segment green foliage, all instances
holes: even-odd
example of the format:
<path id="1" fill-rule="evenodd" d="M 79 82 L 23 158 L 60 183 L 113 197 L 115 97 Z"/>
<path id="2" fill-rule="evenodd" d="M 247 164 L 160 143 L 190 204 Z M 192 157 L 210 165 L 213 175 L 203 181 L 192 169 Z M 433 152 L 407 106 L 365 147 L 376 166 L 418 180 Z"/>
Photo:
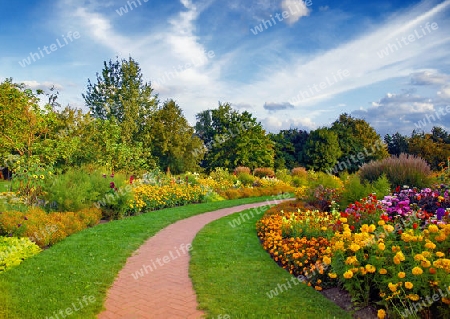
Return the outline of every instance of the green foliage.
<path id="1" fill-rule="evenodd" d="M 360 177 L 363 181 L 373 182 L 380 178 L 384 174 L 385 174 L 390 183 L 392 188 L 399 186 L 407 185 L 410 187 L 415 187 L 422 188 L 429 187 L 431 183 L 431 172 L 430 167 L 426 161 L 419 157 L 403 154 L 402 154 L 397 157 L 393 156 L 389 158 L 364 164 L 359 171 Z"/>
<path id="2" fill-rule="evenodd" d="M 110 187 L 112 181 L 117 189 L 125 186 L 125 176 L 116 174 L 112 177 L 96 170 L 90 172 L 85 169 L 69 169 L 66 173 L 57 175 L 45 185 L 47 208 L 57 211 L 78 211 L 84 208 L 92 207 L 93 203 L 105 198 L 109 194 L 115 191 Z M 117 201 L 120 200 L 120 197 L 112 196 L 115 200 L 108 204 L 112 205 L 114 204 L 118 205 Z M 109 206 L 103 206 L 101 210 L 106 210 Z"/>
<path id="3" fill-rule="evenodd" d="M 245 186 L 252 186 L 255 180 L 256 180 L 254 176 L 248 173 L 240 173 L 238 176 L 238 180 Z"/>
<path id="4" fill-rule="evenodd" d="M 291 169 L 299 165 L 305 165 L 306 161 L 306 155 L 304 151 L 304 147 L 308 138 L 309 133 L 305 131 L 297 129 L 291 129 L 287 130 L 282 130 L 276 134 L 269 134 L 270 139 L 274 142 L 274 149 L 275 153 L 274 162 L 274 167 L 277 169 L 281 168 L 285 168 Z"/>
<path id="5" fill-rule="evenodd" d="M 427 134 L 423 133 L 413 132 L 412 136 L 408 141 L 408 153 L 422 158 L 429 164 L 432 170 L 439 170 L 441 164 L 447 160 L 450 156 L 450 142 L 447 136 L 446 132 L 439 128 L 434 127 L 432 133 Z"/>
<path id="6" fill-rule="evenodd" d="M 157 159 L 159 168 L 165 170 L 170 167 L 171 173 L 178 174 L 188 171 L 197 171 L 199 168 L 199 163 L 203 156 L 203 152 L 198 150 L 203 150 L 203 143 L 198 137 L 194 135 L 194 130 L 183 115 L 180 107 L 172 100 L 168 100 L 156 111 L 152 118 L 150 126 L 150 130 L 152 134 L 152 153 Z"/>
<path id="7" fill-rule="evenodd" d="M 384 174 L 372 183 L 366 182 L 362 183 L 360 178 L 357 174 L 353 174 L 348 176 L 344 179 L 344 188 L 341 194 L 339 202 L 339 206 L 343 208 L 347 207 L 351 203 L 358 201 L 363 198 L 370 194 L 375 193 L 378 198 L 382 198 L 390 193 L 390 184 L 388 178 Z"/>
<path id="8" fill-rule="evenodd" d="M 308 138 L 305 147 L 305 151 L 307 158 L 307 168 L 319 171 L 326 171 L 332 168 L 342 154 L 342 152 L 340 148 L 337 134 L 331 130 L 327 128 L 319 128 L 318 130 L 312 131 Z"/>
<path id="9" fill-rule="evenodd" d="M 232 109 L 229 103 L 223 104 L 219 103 L 219 107 L 216 109 L 204 111 L 196 115 L 197 122 L 195 128 L 196 134 L 203 140 L 206 150 L 206 154 L 202 165 L 207 171 L 211 171 L 216 167 L 222 167 L 231 170 L 238 166 L 247 166 L 253 168 L 266 166 L 271 167 L 273 166 L 274 155 L 273 144 L 263 129 L 261 124 L 248 112 L 239 113 L 238 111 Z"/>
<path id="10" fill-rule="evenodd" d="M 362 164 L 375 160 L 386 158 L 389 154 L 379 135 L 369 123 L 362 119 L 358 119 L 354 118 L 345 113 L 340 115 L 338 119 L 332 124 L 331 130 L 337 134 L 341 154 L 336 162 L 350 164 L 345 167 L 348 172 L 356 172 Z"/>
<path id="11" fill-rule="evenodd" d="M 211 178 L 219 183 L 226 181 L 234 183 L 237 179 L 235 175 L 229 173 L 228 170 L 220 167 L 216 167 L 209 175 Z"/>
<path id="12" fill-rule="evenodd" d="M 0 274 L 5 271 L 12 267 L 19 265 L 24 260 L 38 254 L 41 250 L 37 245 L 27 238 L 5 237 L 0 237 Z"/>
<path id="13" fill-rule="evenodd" d="M 275 175 L 276 178 L 288 184 L 290 184 L 292 180 L 292 176 L 289 171 L 288 169 L 277 169 Z"/>

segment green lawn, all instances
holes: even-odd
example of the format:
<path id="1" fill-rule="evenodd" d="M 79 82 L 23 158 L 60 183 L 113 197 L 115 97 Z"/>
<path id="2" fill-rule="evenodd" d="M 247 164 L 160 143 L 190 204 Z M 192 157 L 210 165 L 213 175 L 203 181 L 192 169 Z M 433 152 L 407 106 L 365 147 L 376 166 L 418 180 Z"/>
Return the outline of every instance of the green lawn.
<path id="1" fill-rule="evenodd" d="M 262 215 L 257 215 L 235 228 L 231 227 L 229 223 L 241 213 L 237 213 L 220 219 L 209 224 L 199 232 L 194 241 L 191 253 L 190 273 L 201 309 L 206 310 L 209 318 L 299 318 L 303 319 L 330 318 L 352 318 L 352 316 L 324 297 L 312 288 L 300 282 L 286 271 L 277 265 L 263 249 L 256 234 L 255 223 Z M 278 288 L 278 295 L 269 298 L 270 291 Z"/>
<path id="2" fill-rule="evenodd" d="M 268 197 L 251 198 L 193 205 L 161 210 L 126 219 L 99 225 L 71 236 L 34 257 L 26 260 L 19 266 L 8 271 L 0 274 L 0 318 L 17 319 L 49 318 L 54 315 L 69 308 L 76 311 L 69 318 L 94 318 L 101 311 L 108 287 L 112 284 L 117 274 L 125 263 L 127 258 L 146 240 L 165 227 L 178 220 L 202 213 L 243 204 L 265 201 L 274 197 Z"/>

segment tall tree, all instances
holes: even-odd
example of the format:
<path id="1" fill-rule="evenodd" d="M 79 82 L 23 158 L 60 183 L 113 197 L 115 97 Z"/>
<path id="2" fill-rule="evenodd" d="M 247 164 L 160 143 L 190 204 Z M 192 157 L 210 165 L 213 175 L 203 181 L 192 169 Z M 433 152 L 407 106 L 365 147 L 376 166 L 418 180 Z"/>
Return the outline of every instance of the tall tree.
<path id="1" fill-rule="evenodd" d="M 196 134 L 204 141 L 206 153 L 205 158 L 201 165 L 209 171 L 217 167 L 233 169 L 237 166 L 246 166 L 253 168 L 264 166 L 273 167 L 274 156 L 273 143 L 263 129 L 261 124 L 247 111 L 240 113 L 232 108 L 229 103 L 223 104 L 219 102 L 218 108 L 201 112 L 196 115 L 197 122 L 195 128 Z"/>
<path id="2" fill-rule="evenodd" d="M 330 171 L 331 169 L 336 163 L 342 154 L 339 144 L 338 136 L 335 131 L 325 127 L 311 131 L 305 146 L 305 150 L 307 162 L 307 168 L 319 171 Z"/>
<path id="3" fill-rule="evenodd" d="M 94 85 L 89 78 L 86 94 L 82 94 L 86 104 L 90 109 L 93 117 L 105 120 L 110 120 L 115 119 L 122 129 L 121 138 L 124 143 L 130 143 L 141 142 L 144 147 L 151 147 L 148 143 L 151 134 L 148 128 L 152 115 L 156 110 L 158 104 L 157 95 L 153 95 L 153 90 L 150 83 L 144 82 L 142 73 L 138 63 L 130 57 L 128 60 L 123 59 L 114 61 L 104 62 L 104 67 L 100 76 L 97 72 L 97 80 Z"/>
<path id="4" fill-rule="evenodd" d="M 194 128 L 190 126 L 183 114 L 181 109 L 172 99 L 164 102 L 162 106 L 154 114 L 151 126 L 152 138 L 152 153 L 158 160 L 159 167 L 163 170 L 170 168 L 170 171 L 176 174 L 188 171 L 196 171 L 199 167 L 199 163 L 203 156 L 203 143 L 201 139 L 194 135 Z"/>
<path id="5" fill-rule="evenodd" d="M 350 172 L 356 172 L 362 164 L 370 161 L 384 158 L 388 156 L 387 148 L 380 136 L 369 123 L 362 119 L 354 118 L 347 114 L 341 114 L 337 120 L 332 125 L 331 130 L 337 134 L 342 153 L 337 162 L 349 163 L 347 170 Z"/>
<path id="6" fill-rule="evenodd" d="M 391 136 L 390 134 L 385 135 L 384 140 L 387 146 L 389 154 L 392 155 L 398 156 L 402 153 L 407 153 L 408 151 L 408 137 L 404 136 L 397 132 Z"/>
<path id="7" fill-rule="evenodd" d="M 309 134 L 307 131 L 296 129 L 292 129 L 286 130 L 282 130 L 276 134 L 269 134 L 270 138 L 274 142 L 275 158 L 275 168 L 281 168 L 285 167 L 291 169 L 297 166 L 306 166 L 306 160 L 305 147 Z"/>

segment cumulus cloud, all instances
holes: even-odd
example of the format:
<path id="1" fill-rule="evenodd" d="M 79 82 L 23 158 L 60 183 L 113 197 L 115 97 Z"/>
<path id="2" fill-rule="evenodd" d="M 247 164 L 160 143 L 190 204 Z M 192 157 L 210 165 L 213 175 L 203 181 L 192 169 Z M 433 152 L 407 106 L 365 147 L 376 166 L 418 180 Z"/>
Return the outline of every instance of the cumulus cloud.
<path id="1" fill-rule="evenodd" d="M 281 130 L 295 128 L 306 130 L 311 130 L 316 128 L 316 124 L 308 117 L 298 118 L 289 118 L 281 119 L 277 117 L 270 116 L 261 120 L 261 123 L 268 132 L 272 132 L 277 133 Z"/>
<path id="2" fill-rule="evenodd" d="M 307 6 L 311 4 L 311 0 L 304 1 L 300 0 L 283 0 L 283 1 L 281 5 L 282 9 L 290 13 L 286 20 L 286 22 L 290 25 L 291 25 L 297 22 L 300 18 L 304 16 L 308 16 L 310 12 L 310 10 Z"/>
<path id="3" fill-rule="evenodd" d="M 449 75 L 440 73 L 436 71 L 424 71 L 420 72 L 414 73 L 411 76 L 411 84 L 416 85 L 442 85 L 446 84 L 450 81 L 450 77 Z"/>
<path id="4" fill-rule="evenodd" d="M 294 106 L 288 102 L 277 103 L 275 102 L 266 102 L 264 105 L 264 109 L 272 112 L 277 111 L 291 109 L 295 108 L 294 107 Z"/>
<path id="5" fill-rule="evenodd" d="M 362 109 L 353 111 L 352 115 L 359 118 L 362 118 L 370 122 L 381 136 L 383 136 L 388 133 L 393 133 L 398 132 L 408 135 L 415 129 L 421 129 L 425 131 L 430 131 L 433 126 L 440 126 L 450 122 L 450 113 L 442 112 L 446 105 L 410 92 L 405 92 L 400 94 L 395 94 L 389 93 L 377 102 L 373 102 L 369 108 L 364 110 Z"/>

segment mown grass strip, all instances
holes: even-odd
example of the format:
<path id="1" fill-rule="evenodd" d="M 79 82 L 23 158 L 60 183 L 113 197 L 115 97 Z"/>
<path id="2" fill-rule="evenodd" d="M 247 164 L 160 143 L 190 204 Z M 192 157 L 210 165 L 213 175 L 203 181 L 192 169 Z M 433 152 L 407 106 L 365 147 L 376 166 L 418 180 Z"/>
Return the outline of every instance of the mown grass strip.
<path id="1" fill-rule="evenodd" d="M 122 220 L 114 221 L 94 227 L 73 235 L 36 256 L 26 260 L 20 265 L 0 275 L 0 318 L 15 319 L 65 318 L 61 315 L 56 316 L 61 310 L 67 318 L 67 308 L 73 310 L 69 318 L 94 318 L 102 309 L 107 290 L 112 284 L 117 274 L 125 263 L 127 258 L 146 240 L 170 224 L 182 219 L 202 213 L 239 205 L 270 200 L 273 196 L 250 198 L 210 203 L 191 205 L 155 211 Z"/>
<path id="2" fill-rule="evenodd" d="M 300 282 L 294 277 L 277 265 L 263 249 L 256 234 L 255 223 L 262 215 L 257 215 L 234 228 L 228 223 L 242 213 L 237 213 L 210 223 L 198 233 L 193 243 L 193 248 L 191 252 L 190 273 L 200 306 L 208 314 L 207 318 L 300 318 L 304 319 L 329 318 L 352 318 L 350 314 L 340 308 L 312 288 Z M 277 289 L 278 295 L 270 292 Z"/>

